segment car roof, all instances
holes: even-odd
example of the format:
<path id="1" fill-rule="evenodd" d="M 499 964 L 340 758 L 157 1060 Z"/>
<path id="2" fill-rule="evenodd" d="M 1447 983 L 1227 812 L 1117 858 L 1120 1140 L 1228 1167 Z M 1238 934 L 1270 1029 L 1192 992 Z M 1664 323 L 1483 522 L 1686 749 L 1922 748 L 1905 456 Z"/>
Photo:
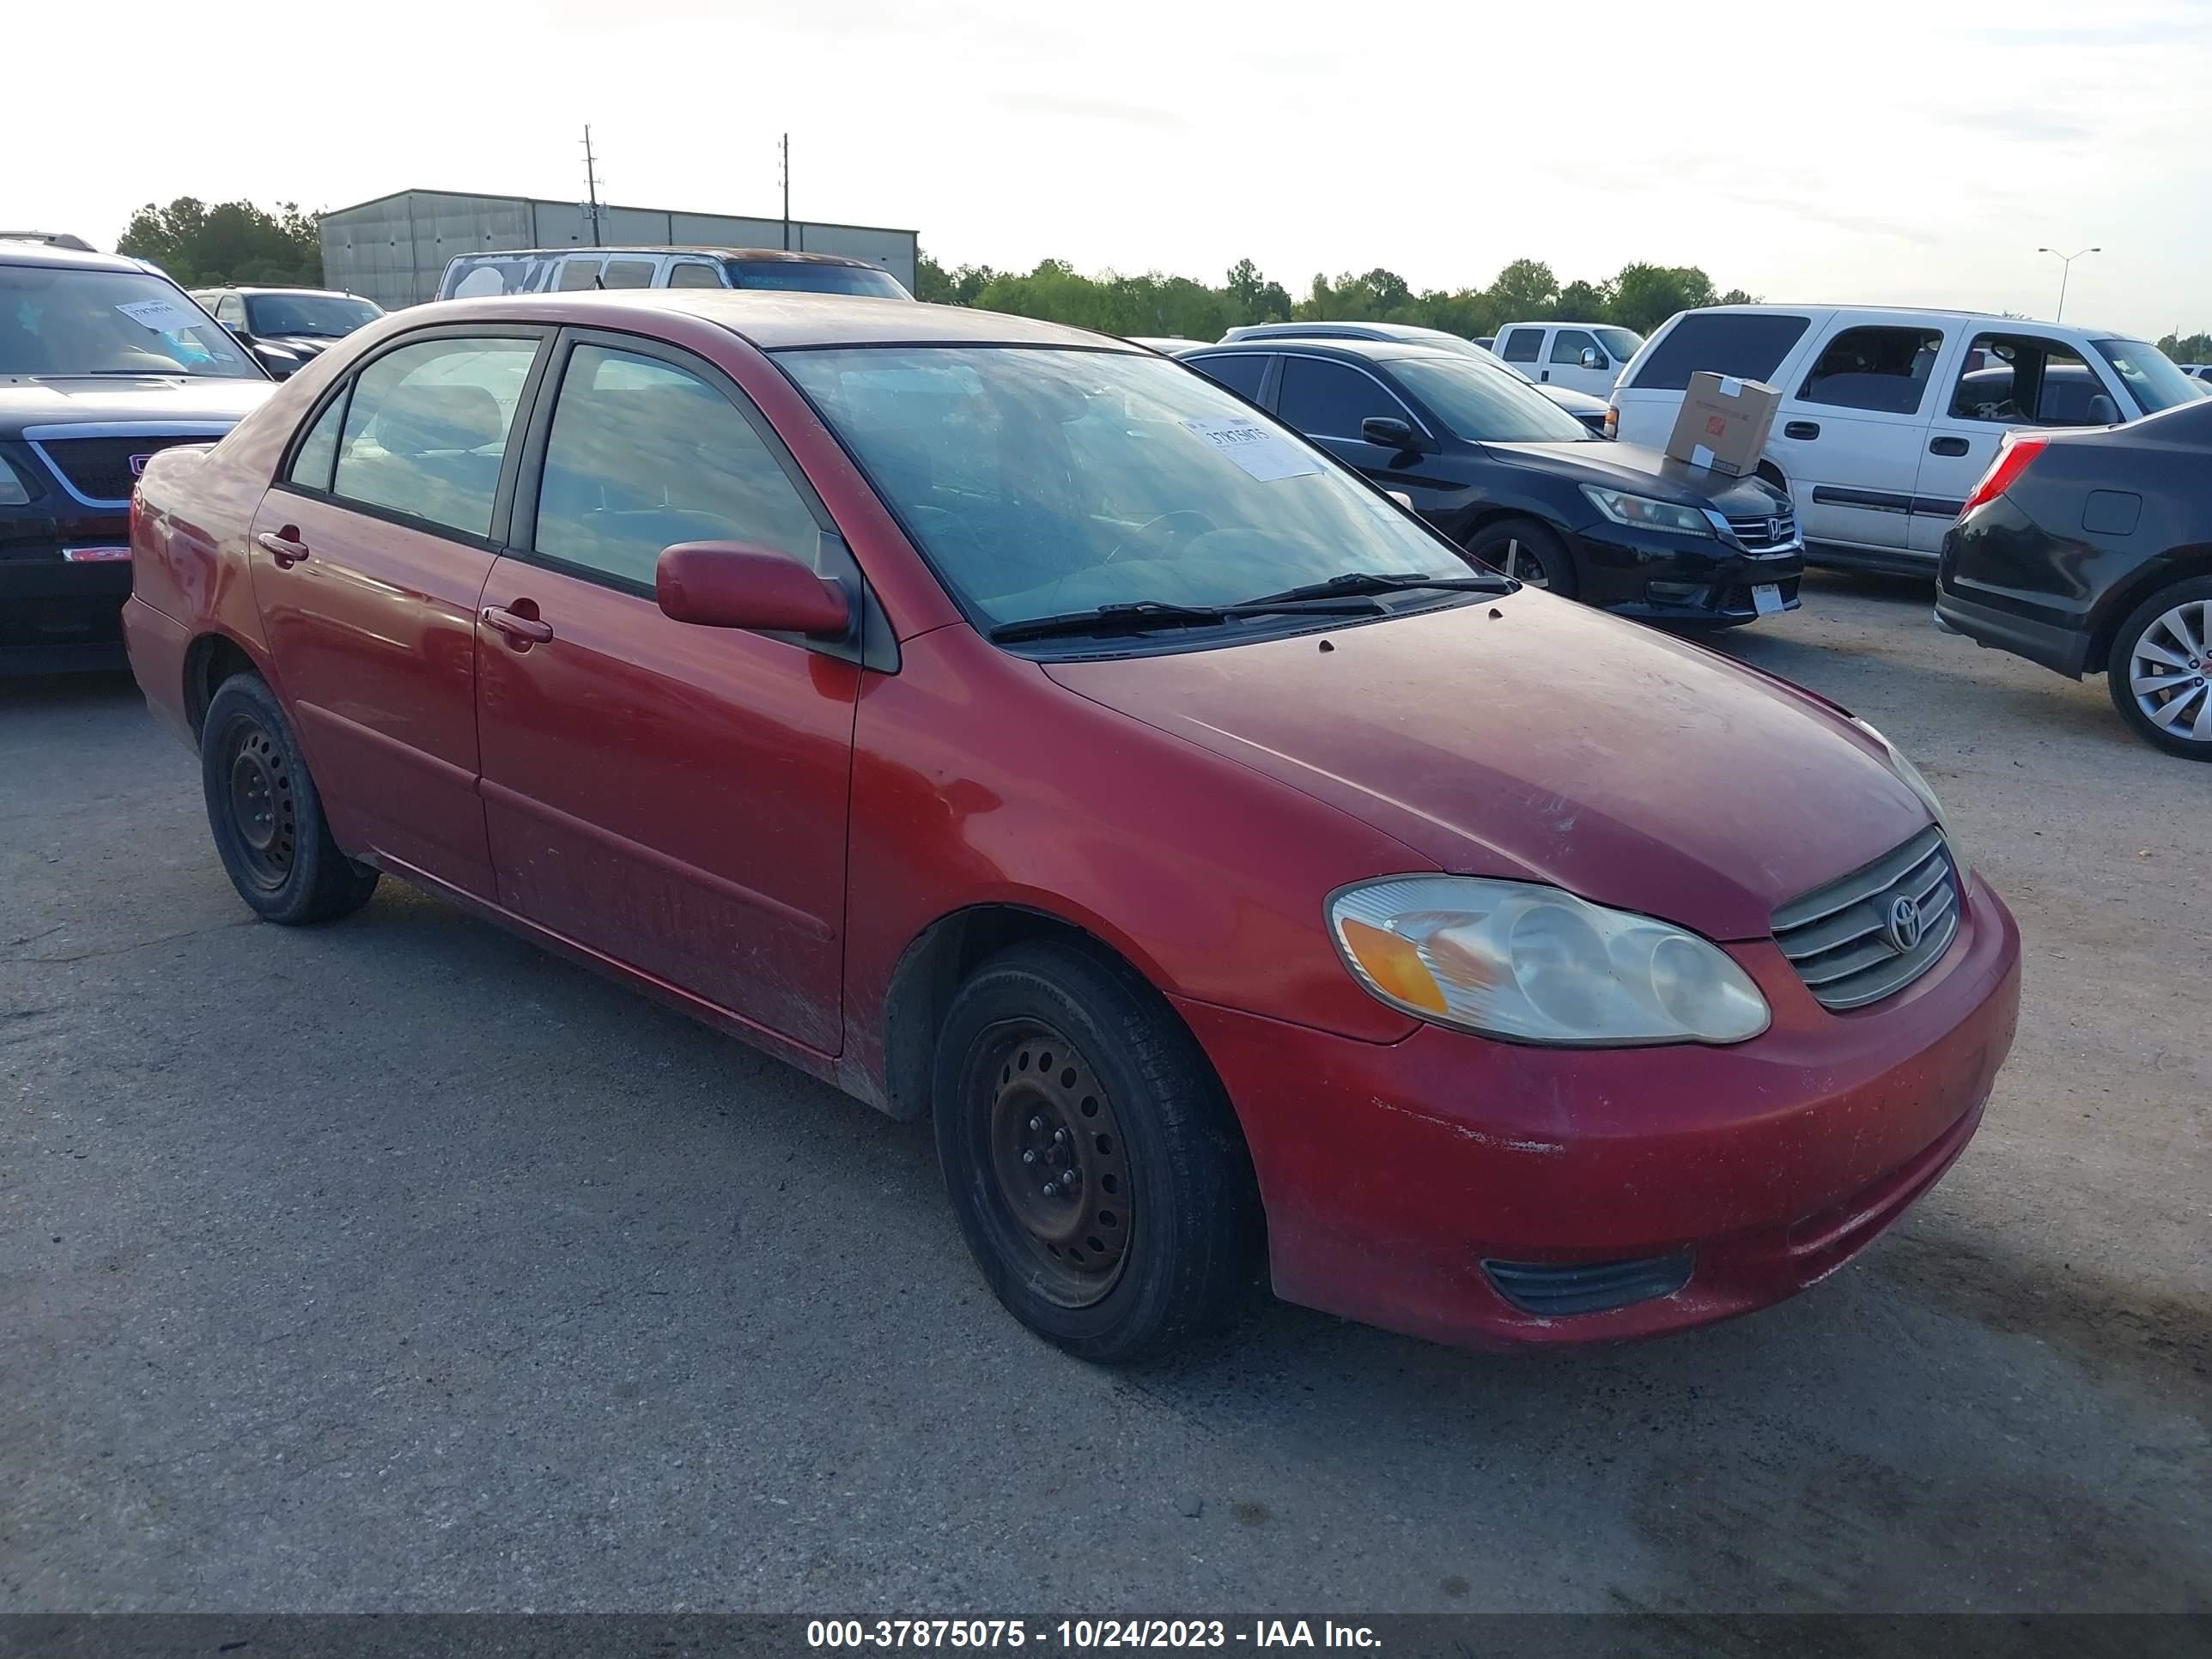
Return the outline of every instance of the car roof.
<path id="1" fill-rule="evenodd" d="M 153 274 L 147 264 L 128 256 L 74 249 L 37 241 L 0 239 L 0 264 L 26 266 L 125 271 Z"/>
<path id="2" fill-rule="evenodd" d="M 1351 337 L 1284 335 L 1230 340 L 1205 349 L 1209 351 L 1258 353 L 1279 351 L 1294 345 L 1300 350 L 1378 362 L 1418 359 L 1449 362 L 1464 360 L 1466 354 L 1412 339 L 1370 339 Z"/>
<path id="3" fill-rule="evenodd" d="M 546 295 L 519 295 L 433 302 L 404 313 L 419 326 L 441 319 L 525 319 L 536 313 L 581 309 L 611 315 L 682 313 L 719 325 L 765 349 L 820 346 L 902 344 L 1000 344 L 1088 348 L 1133 355 L 1151 355 L 1111 335 L 1005 313 L 900 299 L 775 289 L 635 289 Z"/>
<path id="4" fill-rule="evenodd" d="M 1699 307 L 1679 315 L 1713 313 L 1753 314 L 1796 314 L 1814 311 L 1877 318 L 1894 317 L 1901 320 L 1948 319 L 1996 325 L 1999 332 L 2007 325 L 2064 331 L 2087 337 L 2114 337 L 2124 332 L 2095 326 L 2011 316 L 2002 313 L 1969 308 L 1874 305 L 1825 301 L 1798 304 L 1761 301 L 1758 303 Z"/>
<path id="5" fill-rule="evenodd" d="M 864 259 L 823 252 L 699 244 L 665 244 L 592 246 L 575 246 L 476 251 L 456 258 L 465 259 L 489 259 L 533 256 L 564 256 L 572 254 L 638 255 L 691 254 L 740 258 L 748 262 L 802 263 L 878 269 Z"/>

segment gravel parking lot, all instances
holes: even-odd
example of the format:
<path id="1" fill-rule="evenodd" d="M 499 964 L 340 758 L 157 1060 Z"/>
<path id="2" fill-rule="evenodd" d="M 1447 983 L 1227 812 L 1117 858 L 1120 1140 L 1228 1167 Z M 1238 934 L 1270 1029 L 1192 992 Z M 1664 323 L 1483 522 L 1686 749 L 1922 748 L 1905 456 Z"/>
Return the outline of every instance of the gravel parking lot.
<path id="1" fill-rule="evenodd" d="M 1865 1608 L 2212 1610 L 2212 1218 L 2206 1051 L 2212 770 L 2160 757 L 2124 732 L 2104 695 L 1934 630 L 1925 588 L 1813 576 L 1805 609 L 1723 642 L 1871 718 L 1921 763 L 2020 919 L 2028 951 L 2021 1038 L 1977 1142 L 1945 1182 L 1859 1265 L 1779 1310 L 1683 1339 L 1534 1360 L 1471 1356 L 1273 1305 L 1218 1349 L 1133 1376 L 1091 1371 L 1028 1337 L 981 1287 L 944 1201 L 929 1137 L 392 883 L 352 921 L 292 932 L 249 921 L 210 848 L 192 759 L 153 726 L 127 678 L 0 684 L 0 1609 L 717 1608 L 845 1612 Z"/>

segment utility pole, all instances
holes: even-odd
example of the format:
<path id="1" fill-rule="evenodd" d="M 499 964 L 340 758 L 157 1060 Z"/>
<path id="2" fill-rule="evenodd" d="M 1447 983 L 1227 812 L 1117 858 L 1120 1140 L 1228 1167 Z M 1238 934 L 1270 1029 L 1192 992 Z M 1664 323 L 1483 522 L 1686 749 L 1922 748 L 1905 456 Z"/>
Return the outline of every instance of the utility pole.
<path id="1" fill-rule="evenodd" d="M 586 124 L 584 128 L 583 145 L 586 154 L 587 191 L 586 215 L 590 224 L 592 246 L 601 246 L 600 212 L 597 190 L 595 160 L 592 146 L 590 125 Z"/>
<path id="2" fill-rule="evenodd" d="M 782 232 L 784 250 L 789 252 L 791 246 L 790 190 L 788 136 L 787 131 L 781 136 L 780 146 L 781 175 L 782 195 Z"/>
<path id="3" fill-rule="evenodd" d="M 2100 252 L 2102 248 L 2092 246 L 2070 255 L 2060 254 L 2057 250 L 2048 247 L 2039 248 L 2038 252 L 2050 254 L 2062 260 L 2062 281 L 2057 311 L 2053 322 L 2063 321 L 2063 307 L 2071 262 L 2087 254 Z"/>

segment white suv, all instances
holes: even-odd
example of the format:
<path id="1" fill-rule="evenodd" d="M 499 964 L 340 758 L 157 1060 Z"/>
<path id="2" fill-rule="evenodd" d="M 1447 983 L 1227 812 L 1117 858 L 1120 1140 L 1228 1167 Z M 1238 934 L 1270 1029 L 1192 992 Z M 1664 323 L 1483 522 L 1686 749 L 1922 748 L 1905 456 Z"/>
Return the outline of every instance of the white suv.
<path id="1" fill-rule="evenodd" d="M 2155 346 L 2103 330 L 2024 321 L 1984 313 L 1893 308 L 1754 306 L 1685 311 L 1664 324 L 1628 366 L 1613 395 L 1610 423 L 1621 441 L 1664 447 L 1692 374 L 1703 369 L 1774 385 L 1784 393 L 1759 470 L 1794 498 L 1811 562 L 1934 574 L 1942 538 L 2011 428 L 2117 424 L 2196 398 L 2193 384 Z"/>
<path id="2" fill-rule="evenodd" d="M 1510 324 L 1500 329 L 1490 349 L 1540 384 L 1556 386 L 1602 398 L 1612 390 L 1624 369 L 1644 343 L 1643 337 L 1625 327 L 1589 323 L 1547 321 Z"/>

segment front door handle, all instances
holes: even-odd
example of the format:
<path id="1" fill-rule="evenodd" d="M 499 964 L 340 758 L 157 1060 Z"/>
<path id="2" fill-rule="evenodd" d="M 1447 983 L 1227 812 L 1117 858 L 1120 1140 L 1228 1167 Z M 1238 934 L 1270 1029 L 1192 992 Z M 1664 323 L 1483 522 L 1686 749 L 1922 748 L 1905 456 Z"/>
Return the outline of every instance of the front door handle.
<path id="1" fill-rule="evenodd" d="M 1792 440 L 1810 441 L 1817 439 L 1820 429 L 1817 422 L 1801 421 L 1792 421 L 1784 424 L 1784 435 Z"/>
<path id="2" fill-rule="evenodd" d="M 501 606 L 494 605 L 483 608 L 479 618 L 484 625 L 504 635 L 519 648 L 530 645 L 550 641 L 555 635 L 551 625 L 537 617 L 525 616 Z"/>
<path id="3" fill-rule="evenodd" d="M 297 527 L 287 525 L 280 532 L 261 532 L 256 538 L 258 544 L 271 555 L 279 568 L 289 568 L 310 556 L 310 549 L 298 538 Z"/>
<path id="4" fill-rule="evenodd" d="M 1966 438 L 1955 436 L 1940 436 L 1934 439 L 1929 446 L 1930 453 L 1938 456 L 1961 457 L 1969 453 L 1971 445 Z"/>

